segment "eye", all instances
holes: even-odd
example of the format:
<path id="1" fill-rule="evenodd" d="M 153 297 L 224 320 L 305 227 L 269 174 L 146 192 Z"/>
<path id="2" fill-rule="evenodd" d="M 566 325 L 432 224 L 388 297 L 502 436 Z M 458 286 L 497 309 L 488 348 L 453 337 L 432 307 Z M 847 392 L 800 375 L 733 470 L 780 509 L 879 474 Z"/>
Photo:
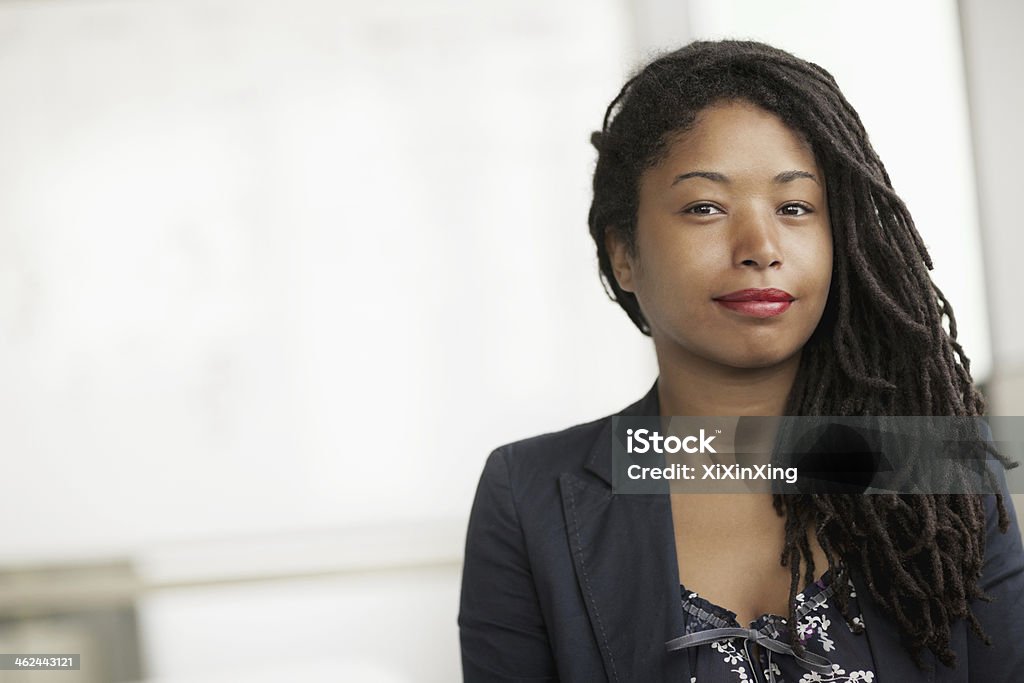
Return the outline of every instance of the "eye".
<path id="1" fill-rule="evenodd" d="M 704 202 L 704 203 L 695 204 L 683 210 L 683 213 L 701 216 L 707 216 L 724 213 L 720 208 L 712 204 Z"/>
<path id="2" fill-rule="evenodd" d="M 806 205 L 801 203 L 789 203 L 779 209 L 779 213 L 786 216 L 802 216 L 813 212 L 813 209 Z"/>

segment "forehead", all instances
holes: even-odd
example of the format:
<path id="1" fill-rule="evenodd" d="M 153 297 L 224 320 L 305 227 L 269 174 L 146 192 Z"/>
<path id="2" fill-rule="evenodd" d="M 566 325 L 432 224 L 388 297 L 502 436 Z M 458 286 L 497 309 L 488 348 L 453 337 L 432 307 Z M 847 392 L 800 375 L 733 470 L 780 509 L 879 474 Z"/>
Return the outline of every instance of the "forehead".
<path id="1" fill-rule="evenodd" d="M 755 105 L 742 101 L 731 101 L 710 106 L 701 111 L 687 130 L 671 137 L 665 156 L 655 169 L 674 173 L 680 166 L 692 165 L 710 170 L 735 173 L 743 171 L 760 172 L 775 176 L 779 171 L 794 170 L 807 170 L 821 177 L 811 146 L 802 135 L 789 127 L 776 115 Z"/>

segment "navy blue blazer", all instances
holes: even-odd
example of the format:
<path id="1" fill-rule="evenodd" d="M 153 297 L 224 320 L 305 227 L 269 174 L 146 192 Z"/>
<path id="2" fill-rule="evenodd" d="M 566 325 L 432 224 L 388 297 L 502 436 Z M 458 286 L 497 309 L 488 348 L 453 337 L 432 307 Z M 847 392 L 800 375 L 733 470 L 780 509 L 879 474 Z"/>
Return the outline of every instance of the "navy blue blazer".
<path id="1" fill-rule="evenodd" d="M 487 459 L 474 502 L 467 535 L 459 618 L 464 680 L 469 683 L 514 681 L 615 682 L 690 681 L 687 657 L 679 652 L 667 652 L 665 642 L 684 634 L 670 500 L 667 495 L 613 495 L 611 491 L 611 418 L 607 418 L 500 447 Z M 919 670 L 900 643 L 897 627 L 872 601 L 868 591 L 854 579 L 875 666 L 876 683 L 1023 682 L 1024 678 L 1024 552 L 1010 496 L 1003 498 L 1011 515 L 1011 527 L 1005 534 L 998 531 L 994 495 L 986 496 L 988 528 L 981 588 L 995 599 L 990 603 L 978 601 L 972 607 L 994 644 L 986 647 L 960 619 L 953 629 L 951 646 L 957 655 L 958 667 L 950 670 L 925 650 L 928 671 Z M 659 415 L 656 383 L 644 398 L 618 414 Z"/>

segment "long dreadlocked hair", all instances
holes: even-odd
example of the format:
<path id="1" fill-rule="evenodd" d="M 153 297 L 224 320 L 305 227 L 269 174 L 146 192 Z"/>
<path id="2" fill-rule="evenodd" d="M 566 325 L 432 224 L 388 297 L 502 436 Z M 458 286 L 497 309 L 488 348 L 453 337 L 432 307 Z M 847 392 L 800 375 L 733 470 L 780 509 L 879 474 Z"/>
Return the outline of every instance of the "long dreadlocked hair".
<path id="1" fill-rule="evenodd" d="M 692 127 L 698 114 L 711 104 L 733 100 L 748 101 L 774 114 L 809 142 L 826 179 L 835 254 L 830 295 L 821 321 L 803 350 L 797 377 L 787 401 L 786 415 L 911 415 L 980 416 L 986 404 L 973 384 L 950 304 L 929 277 L 932 261 L 907 209 L 894 190 L 858 116 L 826 69 L 756 41 L 696 42 L 654 60 L 628 81 L 607 109 L 602 129 L 591 137 L 598 151 L 589 221 L 605 289 L 645 335 L 651 331 L 635 295 L 618 287 L 605 244 L 606 231 L 614 230 L 635 255 L 639 176 L 664 158 L 674 135 Z M 978 585 L 985 551 L 986 517 L 982 495 L 919 494 L 843 495 L 800 494 L 774 497 L 775 510 L 787 520 L 781 564 L 791 568 L 789 623 L 793 624 L 801 558 L 806 563 L 805 583 L 816 578 L 807 529 L 812 523 L 835 580 L 837 603 L 851 629 L 864 630 L 849 614 L 850 585 L 845 572 L 858 573 L 881 609 L 899 625 L 904 645 L 923 668 L 922 648 L 929 648 L 946 666 L 956 666 L 950 645 L 952 623 L 963 617 L 982 640 L 990 642 L 968 604 L 975 599 L 986 599 Z M 1010 523 L 1001 495 L 996 495 L 999 527 L 1004 533 Z M 802 649 L 792 628 L 790 642 L 799 653 Z"/>

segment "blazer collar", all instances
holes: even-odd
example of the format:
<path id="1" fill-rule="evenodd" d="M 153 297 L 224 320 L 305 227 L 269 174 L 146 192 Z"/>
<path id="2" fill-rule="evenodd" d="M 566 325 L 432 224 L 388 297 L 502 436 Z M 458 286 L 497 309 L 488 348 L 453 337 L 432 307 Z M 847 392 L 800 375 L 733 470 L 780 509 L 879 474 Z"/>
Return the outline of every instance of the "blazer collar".
<path id="1" fill-rule="evenodd" d="M 612 425 L 612 419 L 606 419 L 598 437 L 591 450 L 585 463 L 584 468 L 597 476 L 610 486 L 612 485 L 612 449 L 611 445 Z M 660 415 L 660 404 L 658 396 L 658 384 L 657 379 L 646 395 L 636 402 L 619 412 L 617 416 L 647 416 L 656 417 Z"/>

